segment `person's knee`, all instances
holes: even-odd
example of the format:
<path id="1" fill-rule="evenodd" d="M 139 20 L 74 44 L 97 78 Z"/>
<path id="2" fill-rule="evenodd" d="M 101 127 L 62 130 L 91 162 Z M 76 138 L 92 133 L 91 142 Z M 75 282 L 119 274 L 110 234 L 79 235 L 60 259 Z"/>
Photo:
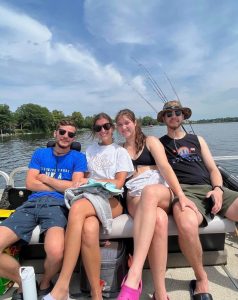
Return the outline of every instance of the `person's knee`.
<path id="1" fill-rule="evenodd" d="M 74 202 L 70 209 L 69 214 L 69 218 L 77 218 L 80 213 L 81 204 L 80 201 L 75 201 L 77 202 Z"/>
<path id="2" fill-rule="evenodd" d="M 157 208 L 156 222 L 155 227 L 155 233 L 158 234 L 165 233 L 167 236 L 168 226 L 168 216 L 166 212 L 162 209 L 161 208 Z"/>
<path id="3" fill-rule="evenodd" d="M 64 245 L 62 245 L 64 244 L 55 246 L 51 245 L 53 246 L 47 246 L 45 249 L 46 254 L 47 258 L 51 260 L 53 262 L 57 262 L 62 261 L 64 252 Z"/>
<path id="4" fill-rule="evenodd" d="M 83 227 L 82 236 L 82 243 L 84 246 L 88 246 L 88 247 L 95 244 L 96 243 L 94 242 L 99 240 L 99 222 L 97 218 L 91 218 L 91 220 L 86 220 Z"/>
<path id="5" fill-rule="evenodd" d="M 1 236 L 0 243 L 0 254 L 2 254 L 6 248 L 11 246 L 16 242 L 19 240 L 19 239 L 14 232 L 10 229 L 6 227 L 2 226 L 0 228 L 0 238 Z"/>
<path id="6" fill-rule="evenodd" d="M 141 200 L 144 205 L 145 210 L 147 208 L 145 207 L 151 206 L 155 207 L 159 206 L 164 208 L 168 206 L 169 205 L 170 197 L 170 193 L 168 189 L 168 188 L 161 184 L 157 184 L 155 185 L 149 185 L 143 188 L 142 194 L 141 196 Z"/>
<path id="7" fill-rule="evenodd" d="M 181 209 L 177 207 L 174 207 L 173 211 L 173 215 L 177 226 L 178 232 L 180 236 L 185 236 L 189 238 L 190 237 L 194 235 L 197 235 L 199 226 L 197 217 L 196 213 L 189 208 L 185 208 L 185 211 L 181 212 Z"/>
<path id="8" fill-rule="evenodd" d="M 148 185 L 144 187 L 142 191 L 142 195 L 145 197 L 148 197 L 149 198 L 154 196 L 157 191 L 157 185 Z"/>
<path id="9" fill-rule="evenodd" d="M 140 204 L 145 210 L 150 207 L 152 206 L 155 207 L 157 206 L 158 199 L 157 196 L 157 189 L 155 185 L 148 185 L 143 188 L 140 201 L 141 204 Z"/>
<path id="10" fill-rule="evenodd" d="M 233 221 L 236 221 L 237 223 L 238 219 L 238 198 L 236 198 L 234 202 L 229 206 L 225 214 L 225 217 Z"/>

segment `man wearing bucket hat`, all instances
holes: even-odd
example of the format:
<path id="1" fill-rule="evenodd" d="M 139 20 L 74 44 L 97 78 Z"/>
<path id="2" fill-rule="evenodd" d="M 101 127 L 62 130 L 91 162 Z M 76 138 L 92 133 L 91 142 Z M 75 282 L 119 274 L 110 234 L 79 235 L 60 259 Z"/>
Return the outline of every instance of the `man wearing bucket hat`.
<path id="1" fill-rule="evenodd" d="M 157 120 L 162 123 L 164 122 L 163 119 L 163 118 L 165 114 L 166 113 L 172 116 L 173 112 L 174 111 L 176 115 L 179 115 L 181 111 L 184 117 L 183 119 L 188 119 L 190 118 L 192 113 L 191 109 L 186 107 L 182 107 L 181 103 L 178 101 L 174 100 L 172 101 L 166 102 L 164 105 L 163 110 L 159 112 L 157 116 Z"/>
<path id="2" fill-rule="evenodd" d="M 182 128 L 182 124 L 184 120 L 189 119 L 192 113 L 191 109 L 187 107 L 183 107 L 179 101 L 174 100 L 165 103 L 163 109 L 159 112 L 157 117 L 158 121 L 167 125 L 167 134 L 160 138 L 160 140 L 165 148 L 168 160 L 177 176 L 183 190 L 188 199 L 197 205 L 198 212 L 193 211 L 189 203 L 182 212 L 179 202 L 175 199 L 173 203 L 173 215 L 178 228 L 179 242 L 181 250 L 187 259 L 194 271 L 197 280 L 190 281 L 190 291 L 192 299 L 212 299 L 211 295 L 208 291 L 208 279 L 202 261 L 202 249 L 199 237 L 198 227 L 205 227 L 209 218 L 214 216 L 215 213 L 234 221 L 238 221 L 238 193 L 223 187 L 222 177 L 213 159 L 207 144 L 203 138 L 194 134 L 187 134 Z"/>

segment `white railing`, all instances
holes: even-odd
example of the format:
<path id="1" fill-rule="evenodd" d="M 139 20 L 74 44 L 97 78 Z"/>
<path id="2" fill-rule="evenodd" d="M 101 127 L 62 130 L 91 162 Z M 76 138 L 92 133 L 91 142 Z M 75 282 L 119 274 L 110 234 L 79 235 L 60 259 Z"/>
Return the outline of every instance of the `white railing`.
<path id="1" fill-rule="evenodd" d="M 231 156 L 215 156 L 213 157 L 215 161 L 230 160 L 238 160 L 238 155 L 233 155 Z"/>

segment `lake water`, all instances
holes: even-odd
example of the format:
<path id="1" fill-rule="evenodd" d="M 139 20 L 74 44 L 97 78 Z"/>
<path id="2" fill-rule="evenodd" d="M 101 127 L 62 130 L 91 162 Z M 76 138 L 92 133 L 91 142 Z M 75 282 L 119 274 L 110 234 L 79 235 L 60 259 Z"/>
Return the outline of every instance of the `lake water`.
<path id="1" fill-rule="evenodd" d="M 26 136 L 16 137 L 12 136 L 0 138 L 0 170 L 1 170 L 9 174 L 13 169 L 22 166 L 27 166 L 33 152 L 37 147 L 44 147 L 51 138 L 51 136 L 39 135 L 24 135 Z M 193 128 L 196 134 L 204 137 L 208 144 L 213 155 L 216 156 L 225 156 L 238 155 L 238 123 L 216 123 L 214 124 L 192 124 Z M 142 128 L 146 135 L 152 135 L 160 137 L 166 133 L 166 126 L 156 126 L 152 127 Z M 82 151 L 85 151 L 87 145 L 91 143 L 90 133 L 85 131 L 78 134 L 77 140 L 81 142 L 82 146 Z M 232 161 L 221 161 L 218 163 L 225 167 L 233 173 L 238 175 L 238 160 L 234 160 Z M 4 180 L 0 176 L 0 188 L 4 187 Z M 115 141 L 121 141 L 120 136 L 115 132 Z M 191 132 L 190 126 L 186 125 L 185 127 L 187 132 Z M 16 180 L 19 181 L 22 176 L 20 173 Z"/>

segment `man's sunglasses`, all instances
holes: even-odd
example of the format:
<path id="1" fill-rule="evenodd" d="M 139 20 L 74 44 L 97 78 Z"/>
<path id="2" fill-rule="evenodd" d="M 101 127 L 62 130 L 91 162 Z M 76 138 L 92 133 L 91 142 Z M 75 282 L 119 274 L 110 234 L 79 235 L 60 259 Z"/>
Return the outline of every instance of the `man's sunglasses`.
<path id="1" fill-rule="evenodd" d="M 93 129 L 95 132 L 99 132 L 103 129 L 102 128 L 105 130 L 109 130 L 113 125 L 110 123 L 106 123 L 102 125 L 94 125 Z"/>
<path id="2" fill-rule="evenodd" d="M 174 112 L 176 116 L 181 116 L 182 115 L 182 111 L 180 110 L 174 110 L 170 111 L 167 111 L 163 114 L 167 116 L 166 117 L 170 118 L 171 117 L 173 116 L 173 112 Z"/>
<path id="3" fill-rule="evenodd" d="M 63 129 L 58 129 L 59 134 L 63 136 L 67 133 L 68 137 L 70 138 L 74 138 L 76 134 L 76 132 L 67 131 Z"/>

